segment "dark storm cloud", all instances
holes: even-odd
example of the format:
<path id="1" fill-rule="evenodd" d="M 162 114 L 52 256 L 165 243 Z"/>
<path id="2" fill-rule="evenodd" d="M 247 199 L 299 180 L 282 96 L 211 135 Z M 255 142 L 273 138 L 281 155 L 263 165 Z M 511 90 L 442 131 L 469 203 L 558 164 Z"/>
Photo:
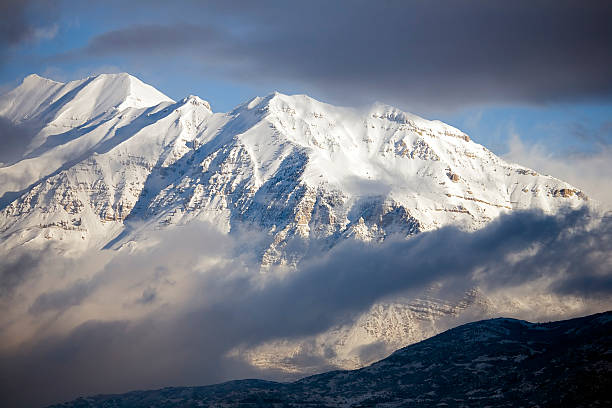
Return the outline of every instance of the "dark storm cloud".
<path id="1" fill-rule="evenodd" d="M 167 24 L 159 26 L 132 26 L 97 36 L 79 53 L 87 55 L 131 55 L 138 58 L 151 53 L 185 51 L 184 64 L 198 63 L 208 72 L 221 70 L 234 79 L 277 81 L 281 79 L 292 80 L 333 97 L 349 100 L 362 95 L 395 103 L 422 104 L 455 107 L 470 103 L 503 102 L 541 103 L 601 99 L 609 100 L 612 95 L 612 77 L 608 74 L 612 61 L 612 4 L 608 1 L 544 1 L 502 2 L 460 1 L 351 1 L 275 2 L 183 3 L 185 17 L 179 18 L 161 3 L 154 3 Z M 186 26 L 181 21 L 186 18 L 199 21 Z"/>
<path id="2" fill-rule="evenodd" d="M 610 299 L 612 268 L 612 218 L 599 219 L 584 209 L 553 217 L 535 212 L 518 212 L 500 217 L 481 230 L 472 233 L 446 228 L 421 234 L 408 240 L 392 239 L 379 245 L 347 241 L 327 253 L 320 253 L 315 243 L 298 269 L 281 275 L 272 270 L 262 275 L 250 258 L 227 259 L 253 237 L 231 239 L 204 227 L 182 229 L 162 234 L 163 242 L 145 253 L 120 254 L 87 283 L 79 281 L 65 289 L 68 301 L 59 300 L 58 290 L 37 298 L 33 304 L 45 303 L 41 310 L 59 310 L 77 313 L 80 307 L 94 308 L 101 297 L 131 308 L 156 306 L 141 318 L 117 317 L 115 321 L 88 321 L 69 331 L 28 341 L 16 350 L 0 354 L 0 391 L 12 402 L 46 403 L 77 395 L 184 384 L 202 384 L 240 377 L 275 376 L 274 372 L 255 372 L 253 368 L 224 356 L 232 349 L 280 338 L 294 338 L 316 333 L 349 322 L 375 302 L 396 294 L 417 294 L 434 283 L 440 283 L 446 296 L 460 295 L 476 285 L 486 290 L 502 290 L 520 287 L 527 292 L 532 284 L 546 293 L 578 295 L 586 302 Z M 227 261 L 204 266 L 193 259 L 203 255 L 224 257 Z M 169 297 L 163 288 L 179 288 L 178 298 Z M 23 393 L 22 389 L 38 389 L 37 394 Z M 147 293 L 155 293 L 155 299 L 145 300 Z M 312 364 L 311 355 L 299 356 Z M 94 294 L 98 300 L 87 303 Z M 536 285 L 544 280 L 544 288 Z"/>
<path id="3" fill-rule="evenodd" d="M 366 308 L 383 297 L 406 291 L 422 290 L 435 282 L 447 282 L 448 289 L 460 294 L 475 286 L 491 289 L 516 287 L 546 277 L 555 281 L 550 287 L 552 293 L 567 293 L 571 283 L 571 293 L 585 297 L 608 296 L 612 293 L 610 285 L 594 289 L 594 283 L 609 280 L 612 275 L 612 218 L 606 218 L 595 228 L 588 228 L 591 215 L 585 210 L 572 212 L 559 216 L 548 216 L 535 212 L 519 212 L 499 219 L 480 231 L 467 233 L 451 227 L 422 234 L 410 240 L 390 240 L 379 246 L 350 241 L 340 245 L 323 258 L 315 252 L 293 277 L 266 286 L 265 290 L 254 298 L 253 307 L 245 307 L 260 327 L 268 316 L 273 316 L 265 330 L 272 336 L 300 335 L 318 332 Z M 516 261 L 511 260 L 512 255 L 535 247 L 537 251 Z M 275 310 L 282 310 L 283 314 L 275 317 Z"/>
<path id="4" fill-rule="evenodd" d="M 585 211 L 574 211 L 562 217 L 550 217 L 548 222 L 531 224 L 529 218 L 525 219 L 529 226 L 515 219 L 516 225 L 510 226 L 510 230 L 504 232 L 511 234 L 514 227 L 524 229 L 526 233 L 524 237 L 528 243 L 525 249 L 535 245 L 536 252 L 513 261 L 508 259 L 509 253 L 503 247 L 489 248 L 500 257 L 496 262 L 493 257 L 486 265 L 486 269 L 479 274 L 478 279 L 484 288 L 496 289 L 519 285 L 540 278 L 552 279 L 549 285 L 549 291 L 560 295 L 571 294 L 586 298 L 609 298 L 612 293 L 610 281 L 612 277 L 612 217 L 606 215 L 596 226 L 590 225 L 592 215 Z M 498 237 L 502 245 L 504 231 L 499 231 L 503 234 Z M 476 241 L 471 243 L 477 245 Z"/>
<path id="5" fill-rule="evenodd" d="M 189 24 L 182 24 L 177 26 L 149 25 L 135 26 L 124 29 L 107 32 L 92 39 L 84 51 L 89 54 L 100 55 L 113 54 L 117 52 L 138 53 L 170 52 L 201 47 L 212 42 L 220 44 L 225 40 L 217 31 L 209 27 L 205 27 Z"/>
<path id="6" fill-rule="evenodd" d="M 46 24 L 52 21 L 58 16 L 57 11 L 58 2 L 54 0 L 0 0 L 0 48 L 10 45 L 14 45 L 32 39 L 36 34 L 36 30 L 42 28 Z"/>
<path id="7" fill-rule="evenodd" d="M 27 1 L 15 0 L 3 0 L 0 4 L 0 40 L 4 45 L 17 43 L 25 39 L 33 34 L 34 29 L 28 22 L 25 14 L 26 14 Z"/>

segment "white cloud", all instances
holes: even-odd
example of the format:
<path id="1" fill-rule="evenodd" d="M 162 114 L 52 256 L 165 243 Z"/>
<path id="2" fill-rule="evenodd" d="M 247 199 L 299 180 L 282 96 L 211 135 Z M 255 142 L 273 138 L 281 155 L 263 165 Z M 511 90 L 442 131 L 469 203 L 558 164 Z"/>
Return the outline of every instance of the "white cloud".
<path id="1" fill-rule="evenodd" d="M 502 156 L 506 160 L 524 165 L 542 173 L 551 175 L 569 183 L 584 191 L 591 198 L 597 200 L 605 209 L 612 210 L 612 189 L 610 188 L 612 176 L 612 147 L 607 145 L 600 145 L 598 151 L 591 153 L 551 153 L 555 149 L 550 149 L 541 144 L 527 145 L 516 132 L 512 132 L 508 141 L 509 151 Z"/>

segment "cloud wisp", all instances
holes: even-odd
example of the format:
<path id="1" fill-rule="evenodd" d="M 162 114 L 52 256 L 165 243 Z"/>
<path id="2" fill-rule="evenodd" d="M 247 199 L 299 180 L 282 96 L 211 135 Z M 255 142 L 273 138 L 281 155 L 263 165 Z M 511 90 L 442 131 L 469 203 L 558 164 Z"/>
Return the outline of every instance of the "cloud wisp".
<path id="1" fill-rule="evenodd" d="M 350 323 L 375 302 L 401 294 L 415 296 L 434 283 L 442 286 L 442 293 L 455 297 L 476 286 L 489 293 L 517 290 L 524 296 L 541 293 L 582 299 L 583 307 L 576 313 L 587 313 L 609 308 L 612 291 L 612 220 L 583 210 L 552 216 L 525 211 L 504 216 L 473 234 L 450 227 L 421 234 L 409 240 L 392 238 L 379 245 L 348 241 L 323 254 L 314 243 L 296 270 L 274 270 L 262 274 L 252 253 L 237 254 L 257 236 L 223 235 L 203 224 L 160 233 L 158 245 L 131 253 L 126 252 L 93 254 L 84 261 L 69 261 L 45 250 L 32 259 L 32 253 L 14 254 L 2 273 L 2 316 L 0 331 L 4 345 L 0 353 L 0 389 L 11 404 L 34 405 L 72 398 L 78 395 L 174 385 L 201 384 L 246 377 L 279 378 L 279 373 L 260 371 L 227 356 L 232 349 L 284 338 L 298 338 L 318 333 L 337 325 Z M 540 319 L 564 317 L 533 311 Z M 21 391 L 36 388 L 36 395 Z"/>
<path id="2" fill-rule="evenodd" d="M 612 174 L 612 144 L 602 142 L 609 137 L 603 131 L 595 134 L 589 133 L 589 137 L 593 136 L 598 138 L 600 142 L 596 145 L 597 150 L 593 152 L 581 152 L 561 154 L 552 152 L 549 148 L 539 144 L 528 145 L 524 143 L 518 134 L 512 133 L 508 141 L 508 152 L 502 156 L 507 161 L 520 163 L 544 174 L 550 174 L 573 185 L 578 187 L 586 192 L 588 196 L 598 201 L 605 209 L 612 210 L 612 192 L 609 187 Z M 582 128 L 578 128 L 578 138 L 583 136 Z"/>

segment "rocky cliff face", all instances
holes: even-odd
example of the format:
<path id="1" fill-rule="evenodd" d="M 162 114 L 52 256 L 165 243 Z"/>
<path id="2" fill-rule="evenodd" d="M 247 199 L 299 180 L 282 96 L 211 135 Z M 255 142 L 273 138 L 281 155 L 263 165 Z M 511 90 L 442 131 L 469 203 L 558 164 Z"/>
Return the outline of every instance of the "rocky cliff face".
<path id="1" fill-rule="evenodd" d="M 576 188 L 554 178 L 502 160 L 458 130 L 438 121 L 429 121 L 385 105 L 376 105 L 364 111 L 332 106 L 303 95 L 288 96 L 276 93 L 252 100 L 227 113 L 212 113 L 209 103 L 193 95 L 176 102 L 130 75 L 120 74 L 93 77 L 64 84 L 30 75 L 19 87 L 0 98 L 0 115 L 34 134 L 24 157 L 0 167 L 0 252 L 20 246 L 39 248 L 51 242 L 68 256 L 78 257 L 86 249 L 120 250 L 142 244 L 151 230 L 172 228 L 202 219 L 230 234 L 245 226 L 266 233 L 267 239 L 258 255 L 263 269 L 271 265 L 295 265 L 303 254 L 290 245 L 292 240 L 325 242 L 329 248 L 347 238 L 376 242 L 396 233 L 406 237 L 450 224 L 474 231 L 507 210 L 532 209 L 554 212 L 563 207 L 580 207 L 588 198 Z M 432 298 L 377 305 L 353 327 L 346 327 L 303 342 L 268 345 L 257 350 L 235 351 L 257 365 L 281 367 L 290 371 L 298 370 L 289 359 L 306 348 L 323 357 L 330 346 L 336 356 L 331 364 L 353 368 L 373 360 L 360 352 L 365 346 L 383 341 L 389 347 L 400 347 L 402 341 L 417 341 L 440 330 L 436 323 L 440 317 L 457 316 L 462 310 L 477 307 L 486 312 L 490 302 L 476 291 L 450 303 Z M 271 356 L 269 346 L 279 351 Z"/>

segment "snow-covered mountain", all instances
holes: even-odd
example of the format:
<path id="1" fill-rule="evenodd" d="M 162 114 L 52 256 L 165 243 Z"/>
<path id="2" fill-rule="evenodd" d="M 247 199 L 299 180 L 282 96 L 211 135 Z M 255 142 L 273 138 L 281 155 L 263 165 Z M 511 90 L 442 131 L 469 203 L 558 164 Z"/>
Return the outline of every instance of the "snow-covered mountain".
<path id="1" fill-rule="evenodd" d="M 378 240 L 393 232 L 412 234 L 453 223 L 474 230 L 506 210 L 537 208 L 552 212 L 563 206 L 579 206 L 587 200 L 584 194 L 566 183 L 515 164 L 506 163 L 462 132 L 439 121 L 429 121 L 379 103 L 365 112 L 325 104 L 304 95 L 289 96 L 276 93 L 252 100 L 227 113 L 213 113 L 207 102 L 193 95 L 176 102 L 128 74 L 101 75 L 63 84 L 32 75 L 27 77 L 19 87 L 0 98 L 0 115 L 36 133 L 24 158 L 0 169 L 0 195 L 2 199 L 1 230 L 3 247 L 62 239 L 68 248 L 103 247 L 123 232 L 116 244 L 137 240 L 140 231 L 130 228 L 130 220 L 145 221 L 145 228 L 183 224 L 193 219 L 206 219 L 226 232 L 245 222 L 268 231 L 273 239 L 263 255 L 263 263 L 287 261 L 282 247 L 291 236 L 326 238 L 335 241 L 353 236 L 364 240 Z"/>
<path id="2" fill-rule="evenodd" d="M 176 102 L 127 73 L 92 77 L 63 84 L 31 74 L 20 86 L 0 98 L 0 115 L 33 135 L 24 156 L 0 167 L 0 252 L 21 246 L 39 248 L 50 242 L 67 256 L 76 256 L 91 248 L 118 250 L 140 246 L 152 230 L 172 228 L 205 219 L 227 234 L 244 227 L 263 231 L 267 239 L 258 255 L 263 267 L 276 264 L 294 265 L 302 255 L 288 244 L 294 239 L 323 241 L 330 247 L 348 238 L 377 242 L 394 233 L 408 236 L 450 224 L 474 231 L 502 213 L 519 209 L 539 209 L 552 213 L 563 207 L 578 207 L 588 202 L 585 194 L 567 183 L 503 160 L 459 130 L 438 121 L 430 121 L 379 103 L 366 110 L 336 107 L 302 95 L 289 96 L 277 93 L 251 100 L 226 113 L 212 113 L 209 103 L 194 95 Z M 488 310 L 489 301 L 476 291 L 450 303 L 425 293 L 422 299 L 376 305 L 353 327 L 340 328 L 315 339 L 264 346 L 257 350 L 235 351 L 257 365 L 296 369 L 284 359 L 313 344 L 312 353 L 323 355 L 331 343 L 338 357 L 331 363 L 350 368 L 368 363 L 356 354 L 363 346 L 382 341 L 397 347 L 440 331 L 435 322 L 441 317 L 454 316 L 471 307 Z"/>

